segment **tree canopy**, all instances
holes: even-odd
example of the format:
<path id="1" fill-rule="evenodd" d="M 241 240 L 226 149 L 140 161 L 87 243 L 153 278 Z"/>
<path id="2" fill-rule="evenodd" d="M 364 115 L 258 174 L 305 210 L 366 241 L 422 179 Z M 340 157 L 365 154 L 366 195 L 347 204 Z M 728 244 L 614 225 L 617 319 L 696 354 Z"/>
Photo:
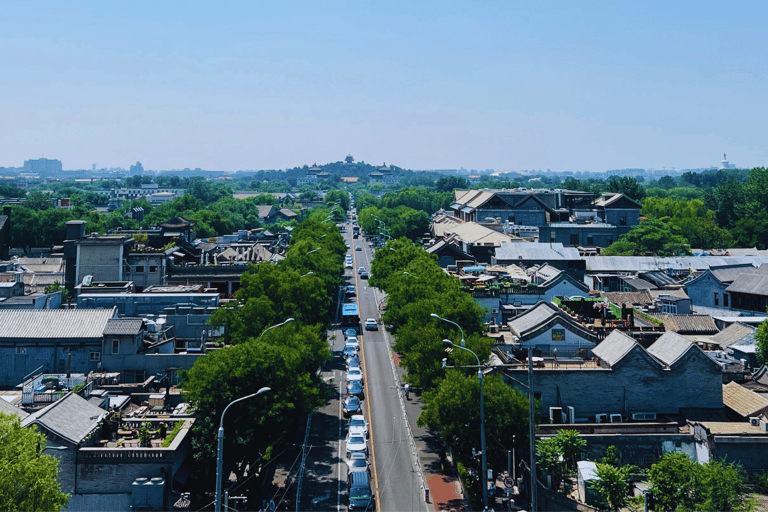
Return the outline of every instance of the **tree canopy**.
<path id="1" fill-rule="evenodd" d="M 36 427 L 21 427 L 18 416 L 0 412 L 0 472 L 0 509 L 7 511 L 41 510 L 58 511 L 68 503 L 69 495 L 61 491 L 57 479 L 59 462 L 57 458 L 42 451 L 46 444 L 46 437 L 37 431 Z"/>

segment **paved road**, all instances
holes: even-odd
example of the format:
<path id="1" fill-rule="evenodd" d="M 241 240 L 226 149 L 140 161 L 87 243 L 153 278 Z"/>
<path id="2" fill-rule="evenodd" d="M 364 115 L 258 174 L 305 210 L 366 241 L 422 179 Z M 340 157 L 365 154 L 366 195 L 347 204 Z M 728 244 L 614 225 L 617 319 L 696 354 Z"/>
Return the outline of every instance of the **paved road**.
<path id="1" fill-rule="evenodd" d="M 390 339 L 380 324 L 378 331 L 363 331 L 361 347 L 366 386 L 363 404 L 364 413 L 371 427 L 369 446 L 376 490 L 376 507 L 378 511 L 432 511 L 432 507 L 424 502 L 423 482 L 404 414 L 404 402 L 394 369 Z M 302 469 L 300 456 L 295 463 L 297 496 L 295 510 L 343 510 L 347 507 L 346 486 L 346 473 L 347 469 L 343 445 L 348 421 L 342 416 L 341 403 L 345 378 L 344 363 L 340 355 L 345 341 L 340 329 L 329 331 L 334 357 L 322 370 L 323 379 L 328 383 L 330 397 L 325 406 L 309 417 L 304 446 L 304 465 Z M 360 279 L 356 269 L 362 265 L 369 271 L 372 251 L 362 238 L 353 241 L 351 230 L 343 234 L 350 244 L 355 268 L 346 270 L 345 284 L 355 284 L 361 322 L 370 317 L 380 320 L 377 310 L 377 299 L 382 299 L 382 294 L 368 285 L 368 281 Z M 356 244 L 363 246 L 364 251 L 354 251 Z"/>
<path id="2" fill-rule="evenodd" d="M 424 493 L 416 455 L 404 417 L 402 396 L 399 384 L 395 379 L 390 339 L 380 324 L 378 331 L 363 331 L 363 347 L 367 395 L 366 406 L 368 410 L 367 415 L 372 426 L 372 449 L 379 511 L 429 511 L 424 501 Z M 381 294 L 375 295 L 375 290 L 356 274 L 358 302 L 362 322 L 367 318 L 380 319 L 377 309 L 377 298 L 381 300 Z M 369 270 L 372 253 L 369 245 L 355 239 L 351 244 L 353 249 L 358 243 L 363 246 L 364 251 L 355 251 L 355 268 L 362 266 Z"/>

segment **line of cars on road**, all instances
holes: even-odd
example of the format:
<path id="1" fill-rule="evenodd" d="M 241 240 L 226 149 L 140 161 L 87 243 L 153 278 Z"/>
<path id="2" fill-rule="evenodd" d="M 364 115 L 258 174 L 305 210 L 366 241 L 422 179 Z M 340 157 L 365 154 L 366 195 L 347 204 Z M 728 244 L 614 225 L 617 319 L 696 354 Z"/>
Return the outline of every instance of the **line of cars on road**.
<path id="1" fill-rule="evenodd" d="M 349 418 L 349 422 L 345 442 L 345 452 L 348 468 L 347 476 L 349 505 L 349 510 L 373 510 L 374 499 L 368 455 L 369 426 L 363 414 L 361 400 L 365 399 L 364 392 L 364 375 L 362 371 L 359 351 L 360 345 L 355 329 L 347 329 L 344 333 L 346 340 L 342 355 L 345 361 L 346 370 L 345 381 L 345 397 L 343 403 L 344 416 Z"/>

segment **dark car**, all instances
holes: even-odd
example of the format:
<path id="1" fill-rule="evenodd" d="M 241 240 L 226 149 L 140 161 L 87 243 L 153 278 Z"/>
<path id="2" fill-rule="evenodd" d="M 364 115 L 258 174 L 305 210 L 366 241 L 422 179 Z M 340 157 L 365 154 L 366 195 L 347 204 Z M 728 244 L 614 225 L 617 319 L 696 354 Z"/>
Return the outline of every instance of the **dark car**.
<path id="1" fill-rule="evenodd" d="M 347 285 L 346 294 L 349 296 L 354 296 L 356 293 L 355 286 L 353 285 L 349 285 L 348 287 Z"/>
<path id="2" fill-rule="evenodd" d="M 361 399 L 363 399 L 364 389 L 362 383 L 358 380 L 348 382 L 347 387 L 347 394 L 349 395 L 356 396 Z"/>
<path id="3" fill-rule="evenodd" d="M 346 418 L 354 414 L 361 413 L 360 400 L 357 396 L 348 396 L 344 399 L 343 406 L 343 412 Z"/>
<path id="4" fill-rule="evenodd" d="M 345 329 L 344 332 L 345 337 L 356 337 L 357 335 L 357 331 L 354 329 Z"/>
<path id="5" fill-rule="evenodd" d="M 360 278 L 363 279 L 368 279 L 369 277 L 369 273 L 366 271 L 362 271 L 360 274 Z"/>
<path id="6" fill-rule="evenodd" d="M 357 355 L 357 349 L 354 347 L 350 347 L 352 346 L 345 345 L 345 346 L 342 352 L 342 355 L 346 360 Z"/>

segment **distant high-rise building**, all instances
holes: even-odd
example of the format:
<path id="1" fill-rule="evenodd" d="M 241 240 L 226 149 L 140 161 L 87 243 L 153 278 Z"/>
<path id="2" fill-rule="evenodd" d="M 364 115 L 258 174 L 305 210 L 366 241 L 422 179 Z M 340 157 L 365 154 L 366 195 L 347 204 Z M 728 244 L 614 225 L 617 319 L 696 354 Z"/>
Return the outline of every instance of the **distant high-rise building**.
<path id="1" fill-rule="evenodd" d="M 144 169 L 141 163 L 141 162 L 136 161 L 138 162 L 136 164 L 131 166 L 130 169 L 130 175 L 142 175 L 144 171 Z"/>
<path id="2" fill-rule="evenodd" d="M 42 158 L 34 160 L 28 160 L 24 162 L 24 172 L 36 173 L 40 175 L 54 175 L 62 172 L 62 164 L 60 160 L 57 160 Z"/>

